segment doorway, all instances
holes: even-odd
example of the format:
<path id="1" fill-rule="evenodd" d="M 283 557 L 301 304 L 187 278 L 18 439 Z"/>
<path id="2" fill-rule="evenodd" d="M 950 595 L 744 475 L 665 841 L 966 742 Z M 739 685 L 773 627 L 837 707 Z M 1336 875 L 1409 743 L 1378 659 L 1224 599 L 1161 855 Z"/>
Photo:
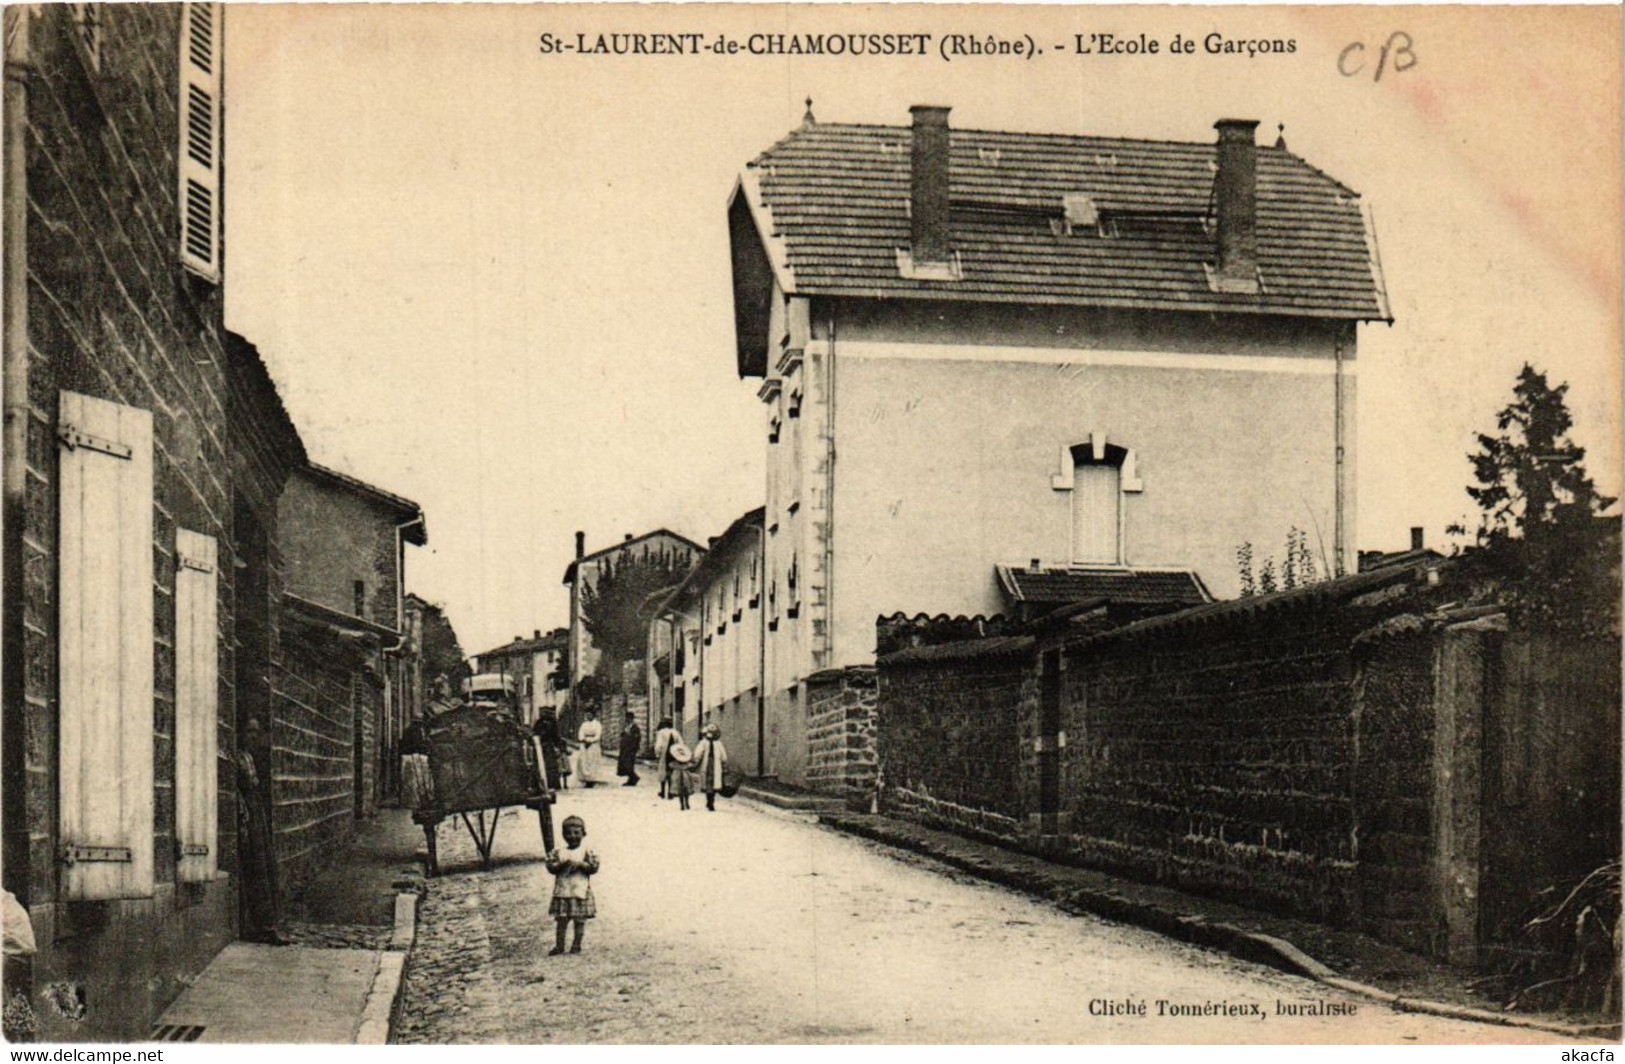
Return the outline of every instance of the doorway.
<path id="1" fill-rule="evenodd" d="M 1061 665 L 1059 649 L 1044 652 L 1041 658 L 1040 724 L 1037 745 L 1038 758 L 1040 834 L 1051 837 L 1059 833 L 1061 750 L 1064 744 L 1064 734 L 1061 729 Z"/>

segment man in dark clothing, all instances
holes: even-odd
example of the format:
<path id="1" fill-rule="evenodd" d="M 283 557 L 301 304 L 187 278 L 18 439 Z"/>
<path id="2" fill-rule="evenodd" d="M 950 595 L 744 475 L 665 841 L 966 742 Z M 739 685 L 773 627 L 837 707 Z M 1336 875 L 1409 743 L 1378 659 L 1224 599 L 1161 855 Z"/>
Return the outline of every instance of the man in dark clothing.
<path id="1" fill-rule="evenodd" d="M 251 718 L 239 740 L 236 761 L 237 802 L 238 814 L 239 890 L 242 895 L 241 913 L 243 919 L 242 936 L 245 940 L 274 945 L 285 945 L 287 941 L 280 933 L 280 897 L 272 829 L 270 819 L 266 777 L 256 761 L 255 752 L 263 750 L 265 741 L 263 729 L 258 720 Z"/>
<path id="2" fill-rule="evenodd" d="M 560 730 L 555 710 L 551 707 L 542 707 L 533 726 L 533 733 L 539 742 L 547 775 L 547 783 L 550 790 L 556 791 L 566 787 L 569 750 Z"/>
<path id="3" fill-rule="evenodd" d="M 627 778 L 624 786 L 636 786 L 640 779 L 636 773 L 636 758 L 641 746 L 641 733 L 633 713 L 627 712 L 621 735 L 618 756 L 617 773 Z"/>

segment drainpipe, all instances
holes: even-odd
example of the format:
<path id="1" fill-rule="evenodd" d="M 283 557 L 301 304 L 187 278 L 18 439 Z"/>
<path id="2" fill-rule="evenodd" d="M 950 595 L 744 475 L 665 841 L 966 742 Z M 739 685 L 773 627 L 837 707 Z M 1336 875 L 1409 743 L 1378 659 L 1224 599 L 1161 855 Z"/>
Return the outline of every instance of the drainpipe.
<path id="1" fill-rule="evenodd" d="M 836 321 L 832 308 L 828 318 L 827 364 L 826 373 L 827 387 L 826 404 L 826 478 L 824 556 L 825 611 L 826 667 L 834 667 L 838 665 L 834 657 L 835 613 L 835 598 L 834 591 L 835 575 L 833 546 L 835 526 L 834 520 L 836 445 L 835 437 L 836 417 Z"/>
<path id="2" fill-rule="evenodd" d="M 766 626 L 767 606 L 760 584 L 766 582 L 766 515 L 759 529 L 760 569 L 761 577 L 757 589 L 757 601 L 759 620 L 759 638 L 757 728 L 758 741 L 757 746 L 757 777 L 765 776 L 765 744 L 766 660 L 767 630 Z"/>
<path id="3" fill-rule="evenodd" d="M 1334 533 L 1334 575 L 1338 577 L 1345 575 L 1345 427 L 1344 400 L 1344 359 L 1343 338 L 1340 330 L 1334 342 L 1334 471 L 1335 493 Z"/>
<path id="4" fill-rule="evenodd" d="M 31 71 L 29 50 L 30 8 L 21 4 L 4 8 L 3 195 L 3 339 L 3 477 L 4 487 L 3 640 L 4 770 L 4 885 L 25 905 L 29 902 L 26 796 L 27 725 L 23 619 L 24 547 L 29 406 L 27 243 L 28 198 L 27 164 L 28 87 Z"/>

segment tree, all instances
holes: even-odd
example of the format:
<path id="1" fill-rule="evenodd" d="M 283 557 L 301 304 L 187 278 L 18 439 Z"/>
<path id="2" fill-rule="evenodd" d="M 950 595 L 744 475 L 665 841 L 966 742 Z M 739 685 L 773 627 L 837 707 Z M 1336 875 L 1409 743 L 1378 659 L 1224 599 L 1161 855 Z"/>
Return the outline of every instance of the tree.
<path id="1" fill-rule="evenodd" d="M 1573 421 L 1566 403 L 1567 383 L 1551 386 L 1545 374 L 1526 363 L 1520 371 L 1511 402 L 1496 415 L 1496 432 L 1478 434 L 1479 451 L 1469 455 L 1476 484 L 1466 489 L 1482 511 L 1476 534 L 1477 553 L 1495 575 L 1506 582 L 1510 608 L 1524 619 L 1559 627 L 1610 631 L 1617 627 L 1620 519 L 1604 515 L 1616 500 L 1600 494 L 1582 465 L 1586 452 L 1568 437 Z M 1466 530 L 1458 524 L 1450 530 L 1460 535 Z"/>
<path id="2" fill-rule="evenodd" d="M 681 583 L 691 567 L 683 556 L 661 547 L 638 554 L 613 555 L 605 560 L 595 581 L 585 584 L 581 593 L 582 621 L 601 657 L 596 673 L 607 691 L 620 690 L 623 663 L 645 657 L 649 625 L 662 597 L 659 593 Z"/>
<path id="3" fill-rule="evenodd" d="M 440 606 L 417 598 L 416 602 L 421 615 L 422 671 L 428 691 L 436 691 L 438 679 L 445 678 L 453 692 L 460 691 L 462 681 L 469 673 L 466 659 L 453 626 Z"/>

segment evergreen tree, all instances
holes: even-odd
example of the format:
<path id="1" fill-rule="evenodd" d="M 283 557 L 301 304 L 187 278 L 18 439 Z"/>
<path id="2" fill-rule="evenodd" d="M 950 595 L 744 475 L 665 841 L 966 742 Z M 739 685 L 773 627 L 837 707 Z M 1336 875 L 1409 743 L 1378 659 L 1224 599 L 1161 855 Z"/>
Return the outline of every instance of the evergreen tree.
<path id="1" fill-rule="evenodd" d="M 467 661 L 452 624 L 441 606 L 413 597 L 421 614 L 422 669 L 427 688 L 431 692 L 438 690 L 438 681 L 443 678 L 453 693 L 460 691 L 462 682 L 469 674 Z"/>
<path id="2" fill-rule="evenodd" d="M 645 657 L 649 624 L 663 596 L 659 594 L 682 582 L 691 567 L 682 555 L 663 548 L 638 553 L 613 555 L 604 561 L 595 581 L 583 586 L 581 605 L 583 623 L 601 657 L 596 673 L 602 687 L 612 692 L 620 689 L 624 663 Z"/>
<path id="3" fill-rule="evenodd" d="M 1478 434 L 1479 451 L 1469 455 L 1476 484 L 1466 489 L 1482 511 L 1475 537 L 1481 556 L 1508 587 L 1511 607 L 1525 620 L 1565 628 L 1612 630 L 1617 627 L 1620 527 L 1618 518 L 1602 516 L 1617 500 L 1600 495 L 1582 463 L 1586 452 L 1568 437 L 1573 422 L 1566 403 L 1567 384 L 1551 385 L 1545 374 L 1525 363 L 1514 387 L 1513 400 L 1497 414 L 1495 433 Z"/>

